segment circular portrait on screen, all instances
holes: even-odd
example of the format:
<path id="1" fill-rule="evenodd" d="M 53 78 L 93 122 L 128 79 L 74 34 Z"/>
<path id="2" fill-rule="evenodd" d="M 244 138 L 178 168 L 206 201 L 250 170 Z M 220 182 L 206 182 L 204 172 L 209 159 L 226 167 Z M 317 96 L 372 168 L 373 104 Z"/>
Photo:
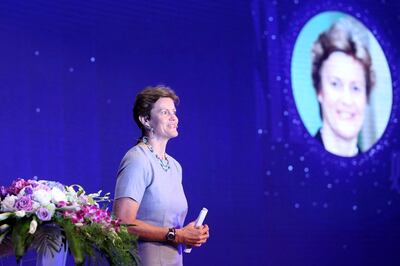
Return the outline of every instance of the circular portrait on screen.
<path id="1" fill-rule="evenodd" d="M 392 103 L 392 85 L 389 67 L 384 54 L 377 40 L 364 24 L 355 18 L 342 12 L 323 12 L 310 19 L 302 29 L 296 41 L 291 62 L 291 77 L 293 93 L 298 111 L 306 128 L 313 137 L 322 144 L 325 150 L 338 156 L 349 157 L 355 156 L 370 149 L 382 135 L 389 120 Z"/>

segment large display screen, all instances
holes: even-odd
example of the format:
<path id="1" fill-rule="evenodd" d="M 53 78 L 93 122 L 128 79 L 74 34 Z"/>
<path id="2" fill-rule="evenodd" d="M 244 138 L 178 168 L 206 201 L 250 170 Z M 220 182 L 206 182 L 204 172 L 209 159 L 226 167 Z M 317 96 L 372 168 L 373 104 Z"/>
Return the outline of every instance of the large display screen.
<path id="1" fill-rule="evenodd" d="M 382 135 L 388 123 L 391 111 L 392 101 L 392 80 L 387 60 L 381 47 L 374 35 L 361 21 L 346 13 L 334 11 L 328 11 L 317 14 L 304 25 L 299 34 L 294 47 L 291 64 L 291 78 L 293 94 L 298 112 L 308 132 L 329 152 L 339 156 L 348 157 L 356 156 L 370 149 Z"/>

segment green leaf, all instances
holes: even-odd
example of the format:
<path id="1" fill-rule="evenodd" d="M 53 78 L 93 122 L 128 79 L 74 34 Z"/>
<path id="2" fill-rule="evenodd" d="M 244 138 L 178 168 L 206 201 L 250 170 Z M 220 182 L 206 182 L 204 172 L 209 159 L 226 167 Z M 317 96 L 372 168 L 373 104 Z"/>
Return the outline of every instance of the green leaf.
<path id="1" fill-rule="evenodd" d="M 84 254 L 85 248 L 85 244 L 81 236 L 77 233 L 75 225 L 70 221 L 68 220 L 58 219 L 57 222 L 63 229 L 65 233 L 69 246 L 69 248 L 74 258 L 75 264 L 78 265 L 83 265 L 85 260 L 85 252 Z"/>
<path id="2" fill-rule="evenodd" d="M 5 232 L 0 235 L 0 244 L 1 244 L 7 235 L 8 231 Z"/>
<path id="3" fill-rule="evenodd" d="M 28 233 L 30 225 L 31 219 L 27 218 L 22 218 L 17 221 L 12 230 L 12 233 L 11 237 L 14 250 L 14 253 L 18 263 L 22 256 L 24 255 L 32 240 L 32 235 Z"/>
<path id="4" fill-rule="evenodd" d="M 0 221 L 2 221 L 7 219 L 14 213 L 10 212 L 5 212 L 7 213 L 0 213 Z"/>
<path id="5" fill-rule="evenodd" d="M 4 227 L 0 235 L 0 246 L 3 243 L 4 239 L 8 236 L 11 231 L 12 227 L 8 226 L 10 227 L 7 227 L 5 230 Z M 3 224 L 2 226 L 4 226 Z"/>
<path id="6" fill-rule="evenodd" d="M 6 233 L 11 230 L 11 226 L 8 224 L 4 224 L 0 225 L 0 244 L 2 240 L 1 235 L 4 235 L 2 234 Z"/>

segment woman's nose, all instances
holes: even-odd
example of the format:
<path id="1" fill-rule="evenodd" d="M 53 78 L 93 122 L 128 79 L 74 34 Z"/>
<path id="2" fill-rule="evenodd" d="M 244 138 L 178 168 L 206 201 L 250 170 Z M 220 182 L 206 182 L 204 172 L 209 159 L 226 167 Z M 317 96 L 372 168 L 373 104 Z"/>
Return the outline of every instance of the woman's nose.
<path id="1" fill-rule="evenodd" d="M 353 100 L 353 96 L 354 97 L 351 93 L 351 89 L 352 88 L 348 87 L 346 89 L 342 91 L 341 99 L 343 103 L 347 104 L 351 104 Z"/>
<path id="2" fill-rule="evenodd" d="M 172 113 L 170 116 L 170 120 L 178 120 L 178 118 L 176 114 Z"/>

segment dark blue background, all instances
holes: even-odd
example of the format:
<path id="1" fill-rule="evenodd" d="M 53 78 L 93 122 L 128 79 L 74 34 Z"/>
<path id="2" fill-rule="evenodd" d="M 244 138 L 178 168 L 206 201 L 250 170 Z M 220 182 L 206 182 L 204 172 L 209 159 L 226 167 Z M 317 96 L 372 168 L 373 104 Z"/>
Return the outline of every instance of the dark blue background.
<path id="1" fill-rule="evenodd" d="M 399 97 L 397 86 L 398 50 L 400 42 L 395 30 L 400 21 L 400 8 L 395 1 L 340 3 L 312 1 L 88 1 L 37 1 L 4 1 L 0 2 L 0 123 L 0 183 L 7 186 L 15 177 L 53 179 L 67 184 L 80 183 L 88 191 L 114 191 L 116 170 L 123 155 L 135 143 L 140 134 L 130 115 L 135 94 L 144 87 L 161 83 L 171 86 L 182 99 L 177 111 L 180 119 L 179 137 L 170 141 L 167 151 L 183 165 L 185 190 L 190 206 L 187 221 L 195 219 L 202 206 L 210 209 L 206 221 L 212 229 L 208 244 L 184 257 L 185 265 L 400 265 L 399 195 L 391 186 L 398 178 L 394 171 L 399 164 L 399 126 L 397 122 Z M 340 10 L 359 17 L 368 27 L 376 29 L 375 33 L 390 61 L 394 88 L 393 112 L 388 129 L 372 151 L 351 159 L 343 159 L 324 152 L 303 127 L 293 101 L 290 82 L 290 55 L 297 35 L 307 19 L 324 10 Z"/>

